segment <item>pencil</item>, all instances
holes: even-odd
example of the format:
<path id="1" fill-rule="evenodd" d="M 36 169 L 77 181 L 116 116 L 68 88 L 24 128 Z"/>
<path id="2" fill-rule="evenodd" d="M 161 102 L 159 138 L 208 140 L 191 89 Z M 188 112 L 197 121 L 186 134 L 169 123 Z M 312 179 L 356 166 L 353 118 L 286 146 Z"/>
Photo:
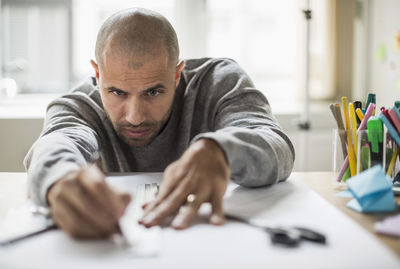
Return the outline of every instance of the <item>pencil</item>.
<path id="1" fill-rule="evenodd" d="M 344 96 L 341 98 L 342 102 L 343 110 L 345 122 L 345 127 L 346 131 L 349 131 L 350 127 L 349 121 L 348 106 L 348 100 L 346 96 Z"/>
<path id="2" fill-rule="evenodd" d="M 351 137 L 350 132 L 350 124 L 348 106 L 349 108 L 348 100 L 346 96 L 341 97 L 343 109 L 345 121 L 345 125 L 347 136 L 347 146 L 349 163 L 351 175 L 352 176 L 356 175 L 356 159 Z"/>
<path id="3" fill-rule="evenodd" d="M 355 156 L 358 156 L 357 153 L 358 140 L 357 137 L 357 122 L 355 113 L 354 104 L 353 103 L 349 103 L 349 108 L 350 120 L 352 135 L 353 140 L 353 144 Z"/>
<path id="4" fill-rule="evenodd" d="M 330 108 L 335 119 L 337 124 L 339 137 L 340 137 L 342 151 L 343 157 L 344 159 L 347 155 L 346 142 L 346 137 L 345 135 L 343 121 L 341 115 L 341 111 L 340 106 L 337 102 L 336 104 L 330 104 Z"/>
<path id="5" fill-rule="evenodd" d="M 352 177 L 356 175 L 356 159 L 355 155 L 354 148 L 352 145 L 351 137 L 349 133 L 348 133 L 347 137 L 348 145 L 348 157 L 350 169 L 350 172 Z"/>
<path id="6" fill-rule="evenodd" d="M 395 144 L 395 149 L 393 154 L 387 171 L 387 175 L 391 177 L 392 172 L 395 164 L 398 153 L 398 148 Z"/>

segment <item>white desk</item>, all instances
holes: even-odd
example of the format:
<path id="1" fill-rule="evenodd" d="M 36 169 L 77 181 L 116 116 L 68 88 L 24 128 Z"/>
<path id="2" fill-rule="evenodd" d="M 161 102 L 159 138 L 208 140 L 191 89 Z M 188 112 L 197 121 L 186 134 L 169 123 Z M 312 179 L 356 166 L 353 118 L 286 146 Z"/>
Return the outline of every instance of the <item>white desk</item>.
<path id="1" fill-rule="evenodd" d="M 246 192 L 249 190 L 237 189 L 228 196 L 225 206 L 235 209 L 248 202 L 250 206 L 247 213 L 252 216 L 256 215 L 269 221 L 276 221 L 283 224 L 303 225 L 319 230 L 328 236 L 328 243 L 325 247 L 304 241 L 298 248 L 288 249 L 272 245 L 267 234 L 260 230 L 240 223 L 230 222 L 221 227 L 216 227 L 206 224 L 204 219 L 198 219 L 197 224 L 184 231 L 175 231 L 169 228 L 163 229 L 161 236 L 161 255 L 155 258 L 133 258 L 109 241 L 76 241 L 71 239 L 61 231 L 52 231 L 6 248 L 0 248 L 0 268 L 108 268 L 112 267 L 123 268 L 272 268 L 400 268 L 400 261 L 396 254 L 396 248 L 389 249 L 369 232 L 346 216 L 302 183 L 300 179 L 311 178 L 315 179 L 330 176 L 326 173 L 294 173 L 287 182 L 268 188 L 252 190 L 251 198 Z M 23 189 L 26 182 L 24 174 L 14 174 L 0 173 L 0 217 L 4 216 L 5 209 L 23 202 L 25 198 Z M 260 200 L 264 203 L 266 207 L 260 207 Z M 13 184 L 5 184 L 6 180 Z M 331 181 L 325 179 L 325 183 Z M 18 190 L 13 189 L 18 186 Z"/>

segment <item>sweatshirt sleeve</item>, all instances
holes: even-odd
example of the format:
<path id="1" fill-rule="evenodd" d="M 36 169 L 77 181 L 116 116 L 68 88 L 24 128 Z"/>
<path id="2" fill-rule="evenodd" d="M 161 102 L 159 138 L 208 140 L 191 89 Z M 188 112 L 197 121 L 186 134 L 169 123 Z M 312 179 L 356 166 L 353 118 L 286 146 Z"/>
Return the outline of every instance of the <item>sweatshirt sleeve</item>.
<path id="1" fill-rule="evenodd" d="M 238 184 L 249 187 L 265 186 L 284 180 L 290 175 L 293 167 L 295 154 L 293 145 L 272 114 L 270 106 L 265 96 L 255 88 L 247 74 L 234 61 L 226 60 L 214 67 L 205 77 L 208 100 L 209 125 L 212 131 L 198 134 L 191 142 L 204 138 L 208 138 L 217 142 L 225 152 L 231 171 L 231 179 Z"/>
<path id="2" fill-rule="evenodd" d="M 96 135 L 92 128 L 80 117 L 71 109 L 66 106 L 60 105 L 49 106 L 46 117 L 44 129 L 39 138 L 33 145 L 24 159 L 24 163 L 28 176 L 28 186 L 30 195 L 35 203 L 44 206 L 49 206 L 46 197 L 48 189 L 58 180 L 70 172 L 76 171 L 88 162 L 92 162 L 93 153 L 98 151 L 98 140 Z"/>

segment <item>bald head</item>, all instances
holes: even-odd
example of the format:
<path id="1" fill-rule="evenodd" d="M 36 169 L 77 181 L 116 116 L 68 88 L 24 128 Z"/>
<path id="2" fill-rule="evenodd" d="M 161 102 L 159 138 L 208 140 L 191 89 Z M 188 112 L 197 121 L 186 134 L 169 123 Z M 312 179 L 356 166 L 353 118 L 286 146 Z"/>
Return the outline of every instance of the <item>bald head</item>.
<path id="1" fill-rule="evenodd" d="M 118 12 L 107 19 L 102 26 L 98 34 L 96 43 L 95 54 L 97 62 L 102 66 L 106 54 L 121 54 L 125 56 L 129 59 L 128 64 L 133 68 L 138 68 L 156 56 L 166 54 L 170 63 L 176 65 L 179 57 L 179 48 L 176 34 L 172 26 L 165 17 L 158 13 L 146 9 L 138 8 L 133 8 Z"/>

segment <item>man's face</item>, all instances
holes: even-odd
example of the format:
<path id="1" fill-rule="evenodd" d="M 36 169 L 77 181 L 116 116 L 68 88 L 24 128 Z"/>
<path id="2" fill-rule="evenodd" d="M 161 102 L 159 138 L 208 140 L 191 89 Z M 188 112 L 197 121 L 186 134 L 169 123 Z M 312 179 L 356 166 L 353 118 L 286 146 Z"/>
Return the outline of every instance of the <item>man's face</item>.
<path id="1" fill-rule="evenodd" d="M 133 147 L 142 147 L 150 144 L 164 126 L 170 115 L 174 98 L 175 90 L 179 82 L 180 74 L 183 67 L 183 62 L 177 66 L 172 65 L 168 60 L 166 53 L 161 53 L 157 56 L 149 57 L 142 61 L 143 65 L 133 67 L 129 64 L 129 56 L 116 53 L 105 53 L 101 64 L 97 65 L 92 61 L 92 64 L 96 71 L 101 94 L 102 101 L 106 112 L 120 138 Z"/>

